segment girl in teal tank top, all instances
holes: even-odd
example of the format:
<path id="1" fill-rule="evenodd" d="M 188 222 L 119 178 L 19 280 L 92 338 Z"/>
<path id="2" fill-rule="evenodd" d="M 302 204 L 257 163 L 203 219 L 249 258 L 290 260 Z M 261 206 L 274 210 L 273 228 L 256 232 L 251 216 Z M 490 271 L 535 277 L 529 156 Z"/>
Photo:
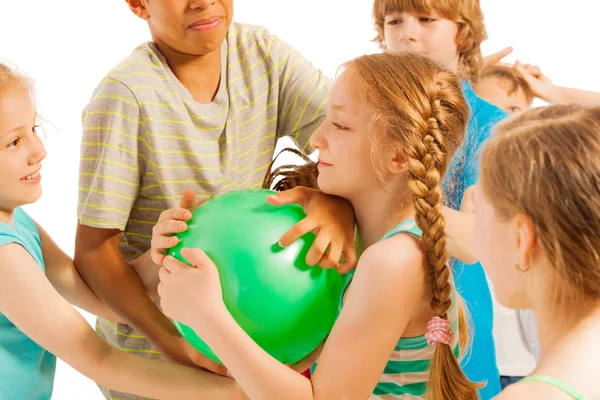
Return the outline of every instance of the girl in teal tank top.
<path id="1" fill-rule="evenodd" d="M 356 270 L 349 274 L 338 317 L 324 345 L 312 377 L 307 379 L 269 355 L 242 330 L 224 306 L 221 286 L 215 265 L 198 249 L 182 254 L 197 269 L 192 269 L 172 258 L 167 258 L 161 271 L 161 304 L 166 315 L 191 327 L 227 367 L 245 393 L 252 399 L 432 399 L 476 400 L 478 387 L 464 376 L 457 359 L 466 342 L 466 325 L 449 266 L 442 210 L 442 182 L 452 156 L 462 141 L 469 117 L 469 107 L 463 94 L 460 79 L 420 54 L 385 54 L 362 56 L 346 64 L 344 71 L 335 83 L 326 119 L 311 138 L 311 145 L 319 150 L 318 185 L 323 192 L 348 199 L 354 208 L 362 252 Z M 167 210 L 154 232 L 169 232 L 175 221 L 166 217 L 175 213 Z M 156 235 L 152 243 L 166 243 L 164 235 Z M 285 172 L 283 178 L 292 181 Z M 323 196 L 316 190 L 313 196 Z"/>
<path id="2" fill-rule="evenodd" d="M 117 321 L 121 318 L 103 304 L 84 282 L 75 267 L 73 261 L 20 206 L 36 202 L 41 195 L 40 169 L 46 153 L 43 143 L 37 133 L 35 105 L 32 96 L 32 85 L 28 79 L 0 63 L 0 396 L 1 400 L 50 400 L 52 396 L 57 356 L 88 377 L 116 390 L 154 398 L 196 398 L 231 399 L 230 383 L 223 378 L 219 381 L 207 372 L 170 363 L 141 358 L 112 347 L 98 336 L 83 317 L 69 302 L 89 312 Z M 143 269 L 156 267 L 151 263 L 137 264 Z"/>
<path id="3" fill-rule="evenodd" d="M 480 183 L 475 195 L 476 215 L 474 247 L 495 288 L 495 293 L 500 303 L 512 309 L 534 309 L 540 344 L 540 360 L 532 375 L 507 387 L 497 399 L 559 399 L 591 400 L 600 398 L 598 375 L 600 355 L 600 180 L 600 107 L 587 107 L 571 105 L 557 105 L 528 111 L 499 125 L 483 153 Z"/>

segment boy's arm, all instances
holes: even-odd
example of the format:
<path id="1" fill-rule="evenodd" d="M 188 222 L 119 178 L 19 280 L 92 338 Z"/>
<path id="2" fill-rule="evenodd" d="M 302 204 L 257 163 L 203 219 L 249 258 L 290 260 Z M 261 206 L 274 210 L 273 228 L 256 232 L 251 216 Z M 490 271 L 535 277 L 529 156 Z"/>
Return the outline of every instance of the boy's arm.
<path id="1" fill-rule="evenodd" d="M 148 296 L 154 301 L 158 298 L 157 288 L 160 281 L 159 279 L 158 272 L 160 268 L 160 265 L 155 264 L 151 258 L 150 250 L 139 257 L 129 262 L 129 264 L 133 269 L 140 280 Z"/>
<path id="2" fill-rule="evenodd" d="M 466 165 L 460 177 L 461 185 L 464 189 L 459 211 L 444 207 L 442 213 L 446 220 L 446 233 L 449 239 L 447 243 L 449 255 L 458 259 L 466 264 L 472 264 L 478 261 L 473 246 L 473 237 L 475 218 L 474 194 L 479 176 L 480 155 L 484 144 L 489 138 L 495 125 L 508 116 L 505 112 L 496 107 L 490 106 L 492 109 L 481 111 L 486 113 L 486 119 L 477 120 L 477 114 L 470 117 L 476 121 L 475 127 L 470 123 L 468 129 L 478 129 L 477 132 L 468 131 L 471 137 L 466 139 L 476 141 L 476 147 L 471 155 L 465 161 Z"/>
<path id="3" fill-rule="evenodd" d="M 446 242 L 448 252 L 450 256 L 456 258 L 466 264 L 472 264 L 478 261 L 475 255 L 473 243 L 473 237 L 475 218 L 475 212 L 469 212 L 454 210 L 448 207 L 443 207 L 442 212 L 446 222 L 446 226 L 445 231 L 448 238 Z"/>
<path id="4" fill-rule="evenodd" d="M 550 79 L 543 74 L 538 66 L 524 65 L 517 61 L 514 68 L 521 73 L 529 85 L 534 95 L 549 103 L 555 104 L 572 103 L 577 103 L 591 105 L 596 105 L 600 104 L 600 93 L 596 92 L 558 86 L 554 85 Z"/>
<path id="5" fill-rule="evenodd" d="M 149 298 L 140 279 L 131 267 L 122 257 L 118 247 L 120 231 L 112 229 L 101 229 L 78 224 L 76 237 L 75 254 L 75 264 L 88 285 L 93 289 L 97 296 L 125 321 L 132 326 L 157 347 L 165 357 L 175 362 L 187 365 L 197 365 L 221 374 L 226 374 L 226 369 L 193 349 L 179 334 L 172 323 L 159 310 Z"/>
<path id="6" fill-rule="evenodd" d="M 554 86 L 554 90 L 549 93 L 549 95 L 542 99 L 550 103 L 556 104 L 567 103 L 578 103 L 588 105 L 596 105 L 600 104 L 600 93 L 572 88 Z"/>
<path id="7" fill-rule="evenodd" d="M 42 347 L 63 360 L 83 374 L 100 384 L 119 391 L 137 394 L 146 397 L 162 399 L 192 399 L 203 398 L 220 399 L 243 398 L 243 393 L 237 388 L 233 380 L 206 372 L 144 358 L 123 352 L 108 345 L 96 334 L 85 320 L 53 287 L 28 252 L 19 244 L 11 243 L 0 247 L 0 309 L 12 323 L 26 335 Z"/>
<path id="8" fill-rule="evenodd" d="M 149 298 L 141 281 L 122 255 L 119 248 L 120 235 L 128 225 L 131 212 L 138 196 L 139 185 L 147 169 L 146 162 L 150 156 L 144 142 L 145 129 L 137 100 L 127 85 L 116 79 L 107 78 L 98 87 L 84 113 L 80 163 L 78 219 L 74 260 L 76 267 L 84 280 L 99 299 L 128 324 L 132 326 L 171 360 L 182 363 L 202 365 L 209 360 L 191 347 L 178 333 L 173 325 L 160 311 Z M 210 363 L 210 369 L 217 363 Z"/>
<path id="9" fill-rule="evenodd" d="M 123 258 L 118 247 L 119 239 L 121 232 L 113 229 L 100 229 L 78 224 L 77 228 L 74 260 L 77 268 L 86 282 L 99 298 L 113 310 L 123 320 L 139 331 L 168 357 L 173 358 L 175 351 L 169 348 L 168 343 L 174 343 L 181 339 L 173 325 L 159 310 L 149 298 L 142 284 L 137 275 L 127 262 Z"/>

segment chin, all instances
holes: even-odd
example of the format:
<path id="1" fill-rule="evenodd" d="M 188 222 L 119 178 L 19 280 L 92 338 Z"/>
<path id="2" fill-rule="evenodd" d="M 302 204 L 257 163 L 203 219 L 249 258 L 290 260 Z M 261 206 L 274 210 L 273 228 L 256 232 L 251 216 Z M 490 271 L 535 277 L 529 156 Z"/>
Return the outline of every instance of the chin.
<path id="1" fill-rule="evenodd" d="M 326 194 L 333 195 L 339 195 L 338 191 L 336 189 L 336 185 L 331 183 L 329 179 L 324 178 L 322 174 L 320 173 L 317 180 L 319 190 L 324 193 Z"/>
<path id="2" fill-rule="evenodd" d="M 37 190 L 31 191 L 33 192 L 27 195 L 29 196 L 24 196 L 22 201 L 19 203 L 23 203 L 20 205 L 25 205 L 34 203 L 38 201 L 41 197 L 42 193 L 42 188 L 38 186 Z"/>

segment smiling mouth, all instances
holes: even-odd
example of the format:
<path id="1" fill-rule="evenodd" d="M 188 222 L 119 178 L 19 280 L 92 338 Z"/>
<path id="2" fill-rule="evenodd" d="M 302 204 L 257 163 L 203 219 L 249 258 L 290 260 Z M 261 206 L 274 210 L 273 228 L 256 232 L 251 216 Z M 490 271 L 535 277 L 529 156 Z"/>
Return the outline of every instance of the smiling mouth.
<path id="1" fill-rule="evenodd" d="M 23 178 L 21 178 L 21 181 L 32 181 L 36 179 L 39 175 L 39 171 L 31 175 L 29 175 Z"/>

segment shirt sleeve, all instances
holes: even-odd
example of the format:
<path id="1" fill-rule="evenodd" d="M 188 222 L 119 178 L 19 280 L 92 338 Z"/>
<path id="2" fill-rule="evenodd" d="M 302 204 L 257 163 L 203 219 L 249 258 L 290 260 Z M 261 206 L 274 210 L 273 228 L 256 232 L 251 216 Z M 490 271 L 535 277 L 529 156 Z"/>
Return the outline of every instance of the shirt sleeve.
<path id="1" fill-rule="evenodd" d="M 289 44 L 275 37 L 275 48 L 270 55 L 277 69 L 279 78 L 279 102 L 277 132 L 278 138 L 288 136 L 292 138 L 299 148 L 306 152 L 312 151 L 309 145 L 309 140 L 312 134 L 324 120 L 328 105 L 329 97 L 333 82 Z"/>
<path id="2" fill-rule="evenodd" d="M 93 97 L 85 109 L 83 116 L 83 131 L 80 154 L 78 216 L 80 223 L 93 227 L 104 228 L 116 228 L 124 230 L 137 197 L 142 172 L 145 167 L 144 142 L 140 134 L 144 128 L 137 101 L 130 89 L 124 83 L 107 77 L 95 91 Z"/>

